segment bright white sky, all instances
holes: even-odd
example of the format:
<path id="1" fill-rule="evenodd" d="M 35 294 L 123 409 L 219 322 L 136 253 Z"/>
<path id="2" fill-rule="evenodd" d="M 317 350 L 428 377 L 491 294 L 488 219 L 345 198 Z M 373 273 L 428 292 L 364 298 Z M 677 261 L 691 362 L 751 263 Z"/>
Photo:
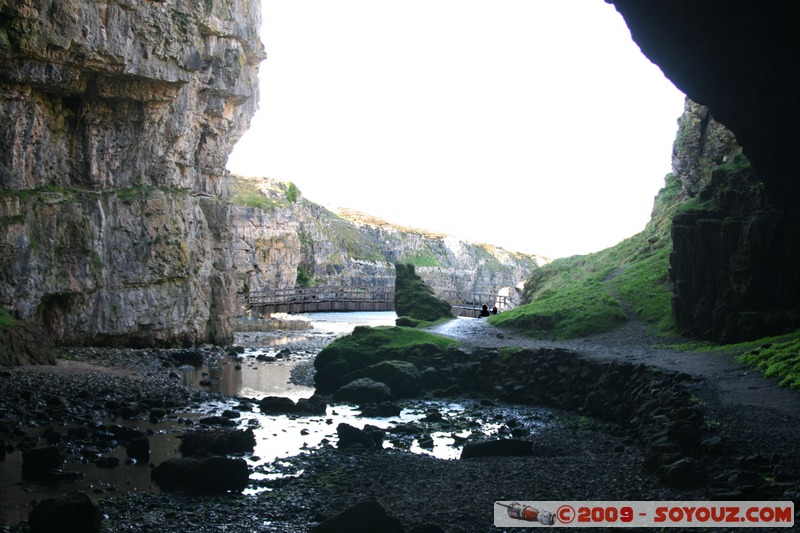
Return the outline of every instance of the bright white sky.
<path id="1" fill-rule="evenodd" d="M 618 12 L 602 0 L 264 0 L 262 38 L 269 57 L 260 67 L 261 103 L 251 126 L 229 158 L 228 169 L 239 174 L 293 181 L 307 199 L 328 206 L 344 206 L 398 223 L 555 258 L 598 251 L 642 230 L 650 216 L 653 200 L 670 168 L 671 150 L 684 97 L 640 52 Z"/>

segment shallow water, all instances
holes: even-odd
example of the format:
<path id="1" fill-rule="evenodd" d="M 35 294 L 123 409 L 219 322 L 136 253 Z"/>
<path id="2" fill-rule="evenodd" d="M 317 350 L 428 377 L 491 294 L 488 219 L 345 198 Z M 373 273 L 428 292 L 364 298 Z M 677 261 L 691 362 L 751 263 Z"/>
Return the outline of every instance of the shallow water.
<path id="1" fill-rule="evenodd" d="M 556 423 L 549 410 L 497 405 L 482 405 L 476 401 L 423 400 L 403 401 L 401 415 L 385 418 L 361 417 L 358 407 L 348 404 L 329 405 L 325 416 L 264 415 L 254 401 L 244 402 L 238 398 L 260 399 L 266 396 L 284 396 L 296 401 L 313 395 L 314 387 L 290 383 L 291 369 L 300 364 L 308 365 L 319 350 L 337 337 L 350 333 L 356 325 L 393 325 L 396 315 L 392 312 L 316 313 L 300 316 L 312 322 L 313 330 L 249 334 L 240 339 L 247 350 L 238 358 L 221 358 L 202 368 L 181 367 L 183 384 L 203 391 L 224 393 L 229 399 L 209 399 L 195 413 L 172 413 L 162 422 L 101 420 L 103 424 L 121 424 L 134 426 L 149 433 L 151 451 L 148 465 L 156 465 L 171 457 L 180 457 L 178 436 L 187 430 L 186 419 L 195 423 L 202 417 L 234 408 L 241 413 L 237 427 L 253 429 L 257 441 L 252 456 L 246 458 L 253 469 L 251 495 L 268 489 L 276 479 L 302 474 L 287 467 L 282 460 L 327 445 L 337 445 L 337 425 L 344 422 L 361 429 L 368 424 L 387 430 L 383 448 L 396 448 L 429 455 L 445 460 L 458 459 L 465 441 L 490 436 L 495 437 L 537 433 Z M 10 453 L 0 465 L 0 525 L 11 525 L 26 519 L 34 501 L 72 490 L 80 490 L 100 498 L 131 491 L 152 492 L 160 490 L 150 480 L 150 468 L 144 464 L 125 464 L 126 450 L 118 445 L 112 453 L 102 455 L 120 458 L 121 464 L 113 468 L 101 468 L 92 463 L 67 463 L 63 471 L 79 474 L 80 480 L 50 484 L 40 484 L 21 479 L 21 453 Z M 459 329 L 479 326 L 474 319 L 459 318 L 443 326 L 448 333 L 457 336 Z M 258 361 L 259 355 L 277 358 L 269 362 Z M 439 413 L 434 421 L 425 419 L 434 411 Z M 416 427 L 412 432 L 402 431 L 407 425 Z"/>
<path id="2" fill-rule="evenodd" d="M 397 447 L 443 459 L 454 459 L 459 457 L 464 439 L 481 435 L 495 435 L 503 426 L 503 419 L 530 419 L 527 430 L 535 433 L 542 424 L 536 421 L 547 418 L 546 411 L 541 409 L 533 418 L 528 407 L 523 415 L 512 407 L 481 408 L 474 402 L 426 401 L 403 402 L 404 407 L 399 416 L 386 418 L 362 418 L 358 407 L 348 404 L 329 405 L 325 416 L 308 416 L 266 415 L 259 412 L 242 412 L 241 426 L 255 427 L 257 466 L 315 448 L 326 442 L 335 445 L 337 441 L 336 428 L 340 422 L 361 428 L 368 424 L 389 430 L 401 424 L 418 423 L 432 410 L 438 410 L 445 418 L 444 426 L 453 426 L 444 431 L 435 424 L 421 424 L 434 443 L 421 446 L 417 438 L 389 438 L 384 447 Z M 246 398 L 260 399 L 266 396 L 285 396 L 295 401 L 312 396 L 315 388 L 291 383 L 290 376 L 292 368 L 299 364 L 310 362 L 318 350 L 338 336 L 349 334 L 358 325 L 393 325 L 396 318 L 395 312 L 356 312 L 352 313 L 312 313 L 298 316 L 311 322 L 313 329 L 302 333 L 259 334 L 259 345 L 250 345 L 238 361 L 224 357 L 216 363 L 220 377 L 210 380 L 210 385 L 200 385 L 200 381 L 213 376 L 213 368 L 185 368 L 183 377 L 185 386 Z M 448 333 L 457 336 L 460 330 L 481 326 L 476 319 L 459 318 L 440 326 Z M 281 357 L 273 362 L 257 362 L 258 355 Z M 221 404 L 209 411 L 218 413 L 229 406 Z"/>

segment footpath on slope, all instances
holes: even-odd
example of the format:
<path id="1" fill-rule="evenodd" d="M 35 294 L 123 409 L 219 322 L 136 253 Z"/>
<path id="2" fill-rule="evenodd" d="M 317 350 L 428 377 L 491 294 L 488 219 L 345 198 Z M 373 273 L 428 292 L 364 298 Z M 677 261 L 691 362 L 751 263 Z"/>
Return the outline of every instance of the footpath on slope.
<path id="1" fill-rule="evenodd" d="M 479 347 L 484 348 L 517 347 L 534 349 L 541 348 L 563 348 L 590 359 L 613 361 L 651 366 L 666 370 L 683 372 L 694 377 L 693 391 L 706 412 L 708 420 L 719 425 L 719 430 L 745 453 L 760 454 L 769 458 L 774 452 L 786 456 L 797 456 L 800 439 L 800 394 L 780 387 L 776 381 L 768 379 L 758 372 L 734 361 L 733 355 L 727 354 L 669 349 L 663 347 L 664 340 L 649 336 L 640 321 L 631 318 L 622 326 L 610 332 L 589 337 L 563 341 L 555 341 L 536 339 L 495 327 L 483 319 L 459 318 L 431 328 L 431 332 L 460 340 L 466 350 Z"/>

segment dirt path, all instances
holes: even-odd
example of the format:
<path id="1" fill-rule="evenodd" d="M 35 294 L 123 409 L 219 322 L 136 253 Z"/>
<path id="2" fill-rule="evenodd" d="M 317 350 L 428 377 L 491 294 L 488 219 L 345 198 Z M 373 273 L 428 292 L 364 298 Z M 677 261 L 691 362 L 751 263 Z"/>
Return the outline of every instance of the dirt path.
<path id="1" fill-rule="evenodd" d="M 435 333 L 461 340 L 467 349 L 474 347 L 498 348 L 503 346 L 534 348 L 563 348 L 593 359 L 643 364 L 667 370 L 684 372 L 694 377 L 693 391 L 703 404 L 710 420 L 719 425 L 722 432 L 742 444 L 743 452 L 759 453 L 768 456 L 774 453 L 797 455 L 800 432 L 800 394 L 780 387 L 776 382 L 745 366 L 733 361 L 733 356 L 716 353 L 671 350 L 663 348 L 664 340 L 651 337 L 637 320 L 631 320 L 616 330 L 587 338 L 565 341 L 537 340 L 494 327 L 482 319 L 459 318 L 431 329 Z"/>

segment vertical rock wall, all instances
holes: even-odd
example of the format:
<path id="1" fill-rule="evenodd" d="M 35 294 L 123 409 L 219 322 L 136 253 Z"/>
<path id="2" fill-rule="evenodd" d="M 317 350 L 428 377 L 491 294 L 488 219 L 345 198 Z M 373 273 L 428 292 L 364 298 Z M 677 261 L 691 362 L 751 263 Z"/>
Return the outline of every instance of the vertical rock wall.
<path id="1" fill-rule="evenodd" d="M 724 126 L 714 120 L 707 108 L 687 99 L 673 151 L 673 170 L 688 201 L 684 210 L 674 218 L 672 229 L 673 251 L 670 258 L 670 274 L 674 285 L 672 306 L 676 322 L 688 335 L 731 342 L 777 334 L 796 327 L 800 321 L 796 300 L 800 287 L 793 265 L 799 264 L 800 256 L 794 244 L 800 237 L 798 217 L 766 194 L 764 184 L 746 158 L 732 133 Z"/>
<path id="2" fill-rule="evenodd" d="M 23 319 L 39 322 L 62 343 L 189 344 L 206 341 L 223 342 L 231 337 L 230 319 L 235 310 L 236 281 L 232 271 L 228 205 L 225 201 L 225 161 L 235 142 L 247 128 L 258 102 L 257 65 L 265 57 L 258 36 L 261 3 L 257 0 L 123 0 L 103 2 L 68 0 L 0 1 L 0 281 L 0 302 Z"/>

